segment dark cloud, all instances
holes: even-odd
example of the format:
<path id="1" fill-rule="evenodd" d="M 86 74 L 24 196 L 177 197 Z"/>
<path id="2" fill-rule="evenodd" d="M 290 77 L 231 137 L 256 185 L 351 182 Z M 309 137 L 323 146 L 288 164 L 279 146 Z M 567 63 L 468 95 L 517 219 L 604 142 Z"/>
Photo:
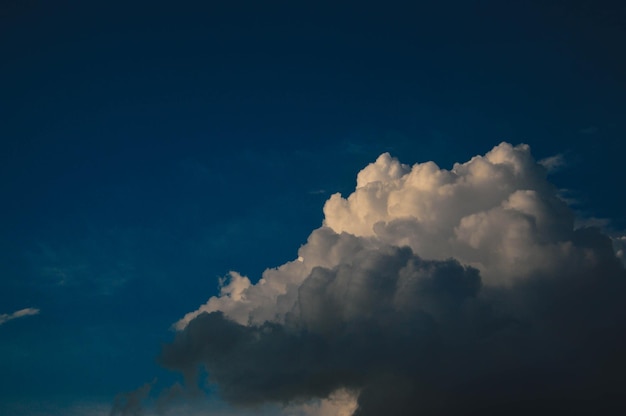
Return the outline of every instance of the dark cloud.
<path id="1" fill-rule="evenodd" d="M 405 166 L 385 154 L 359 174 L 357 190 L 346 199 L 334 194 L 325 207 L 325 225 L 312 233 L 296 260 L 266 271 L 257 284 L 234 271 L 219 295 L 177 323 L 178 332 L 173 343 L 164 347 L 160 361 L 167 368 L 184 373 L 188 390 L 204 383 L 198 376 L 205 369 L 210 387 L 231 404 L 245 407 L 276 403 L 288 406 L 313 400 L 328 400 L 338 391 L 352 392 L 354 405 L 336 407 L 333 414 L 374 415 L 433 415 L 594 413 L 615 414 L 626 410 L 621 391 L 626 382 L 626 301 L 626 271 L 609 238 L 596 228 L 574 228 L 573 215 L 546 178 L 545 168 L 534 161 L 526 145 L 514 147 L 503 143 L 487 154 L 445 172 L 432 163 Z"/>
<path id="2" fill-rule="evenodd" d="M 152 383 L 147 383 L 136 390 L 126 393 L 122 393 L 117 396 L 110 412 L 108 416 L 140 416 L 144 415 L 143 407 L 143 403 L 147 398 L 154 384 L 154 380 Z"/>
<path id="3" fill-rule="evenodd" d="M 477 270 L 463 267 L 456 261 L 425 261 L 414 255 L 409 248 L 386 247 L 359 251 L 345 263 L 332 269 L 316 267 L 300 288 L 296 305 L 288 315 L 286 324 L 267 323 L 257 326 L 244 326 L 225 318 L 221 312 L 204 313 L 195 318 L 177 337 L 175 342 L 164 349 L 161 360 L 166 367 L 182 371 L 187 374 L 193 373 L 199 364 L 206 366 L 211 381 L 217 385 L 222 396 L 235 403 L 256 404 L 269 400 L 283 402 L 314 397 L 326 397 L 340 387 L 359 388 L 376 378 L 379 372 L 403 373 L 408 370 L 428 365 L 442 339 L 465 317 L 462 313 L 476 296 L 480 283 Z M 344 234 L 340 238 L 352 239 L 357 238 Z"/>
<path id="4" fill-rule="evenodd" d="M 595 258 L 592 267 L 550 276 L 537 276 L 508 288 L 481 288 L 479 272 L 454 260 L 430 261 L 419 258 L 409 248 L 387 247 L 359 250 L 333 269 L 316 267 L 300 286 L 297 302 L 283 324 L 269 322 L 248 326 L 229 320 L 220 312 L 202 313 L 178 334 L 174 343 L 164 348 L 161 360 L 166 367 L 192 375 L 202 365 L 222 397 L 232 403 L 250 405 L 328 397 L 333 391 L 343 387 L 359 391 L 357 415 L 470 414 L 487 411 L 544 413 L 559 410 L 606 408 L 623 405 L 619 393 L 626 362 L 622 353 L 626 340 L 622 333 L 626 323 L 625 307 L 621 299 L 625 288 L 626 274 L 613 253 L 610 240 L 594 229 L 578 230 L 573 241 Z M 357 238 L 345 234 L 338 238 Z"/>

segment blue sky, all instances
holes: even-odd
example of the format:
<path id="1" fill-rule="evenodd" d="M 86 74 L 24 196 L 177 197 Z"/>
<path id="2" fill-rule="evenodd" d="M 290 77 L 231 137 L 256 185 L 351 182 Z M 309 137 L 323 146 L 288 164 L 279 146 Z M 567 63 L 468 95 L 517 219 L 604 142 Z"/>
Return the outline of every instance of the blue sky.
<path id="1" fill-rule="evenodd" d="M 256 281 L 265 269 L 293 260 L 311 232 L 322 224 L 324 203 L 334 192 L 352 193 L 357 173 L 385 151 L 409 164 L 431 160 L 447 170 L 504 142 L 529 144 L 536 160 L 560 154 L 566 163 L 549 178 L 567 196 L 580 221 L 596 221 L 610 236 L 621 236 L 626 225 L 625 175 L 621 166 L 626 149 L 626 57 L 626 10 L 619 1 L 439 2 L 435 5 L 409 5 L 397 3 L 237 2 L 228 5 L 148 2 L 7 2 L 0 11 L 0 145 L 0 193 L 0 315 L 35 307 L 40 313 L 13 318 L 0 325 L 0 408 L 31 403 L 19 414 L 32 415 L 80 403 L 111 403 L 116 393 L 132 390 L 156 378 L 165 387 L 181 377 L 157 364 L 162 345 L 174 339 L 170 325 L 218 293 L 218 279 L 234 269 Z"/>

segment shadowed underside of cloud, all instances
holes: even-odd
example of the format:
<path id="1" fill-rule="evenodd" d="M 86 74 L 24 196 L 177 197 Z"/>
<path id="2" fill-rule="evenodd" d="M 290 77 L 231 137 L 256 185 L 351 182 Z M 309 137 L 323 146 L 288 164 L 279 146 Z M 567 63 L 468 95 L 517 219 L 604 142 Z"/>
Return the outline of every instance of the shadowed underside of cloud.
<path id="1" fill-rule="evenodd" d="M 282 403 L 287 414 L 298 414 L 289 405 L 328 400 L 339 392 L 349 392 L 352 398 L 331 412 L 358 415 L 471 414 L 500 412 L 506 414 L 550 414 L 556 411 L 608 413 L 626 410 L 622 393 L 625 378 L 626 272 L 609 238 L 594 228 L 574 229 L 574 217 L 546 177 L 546 168 L 533 160 L 528 146 L 503 143 L 484 155 L 445 170 L 430 162 L 407 166 L 385 153 L 358 174 L 356 190 L 346 198 L 336 193 L 326 202 L 324 226 L 312 232 L 306 244 L 300 248 L 298 259 L 266 272 L 256 284 L 233 271 L 219 295 L 175 324 L 178 331 L 175 341 L 164 348 L 160 360 L 165 367 L 184 373 L 192 386 L 200 366 L 207 370 L 209 381 L 226 401 L 239 406 L 255 406 L 267 403 Z M 327 414 L 317 410 L 299 414 Z"/>

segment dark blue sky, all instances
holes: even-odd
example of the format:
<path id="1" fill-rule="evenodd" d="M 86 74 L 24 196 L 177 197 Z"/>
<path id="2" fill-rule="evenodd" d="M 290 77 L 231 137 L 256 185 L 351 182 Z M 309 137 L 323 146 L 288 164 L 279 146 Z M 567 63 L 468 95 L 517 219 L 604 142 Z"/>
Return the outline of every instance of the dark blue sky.
<path id="1" fill-rule="evenodd" d="M 161 343 L 172 338 L 168 326 L 216 291 L 218 277 L 233 269 L 257 279 L 263 269 L 292 259 L 310 231 L 321 224 L 323 203 L 331 193 L 351 190 L 358 170 L 387 150 L 405 163 L 433 160 L 446 169 L 503 141 L 529 143 L 538 159 L 562 153 L 567 163 L 551 180 L 568 191 L 583 216 L 609 219 L 613 232 L 626 228 L 626 178 L 622 166 L 626 145 L 626 9 L 621 1 L 544 1 L 506 2 L 444 1 L 422 6 L 388 2 L 310 2 L 205 2 L 181 3 L 49 2 L 9 0 L 0 5 L 0 217 L 0 314 L 33 306 L 42 312 L 0 325 L 0 403 L 22 400 L 73 400 L 78 397 L 108 400 L 117 392 L 135 388 L 154 376 L 169 377 L 155 362 Z"/>

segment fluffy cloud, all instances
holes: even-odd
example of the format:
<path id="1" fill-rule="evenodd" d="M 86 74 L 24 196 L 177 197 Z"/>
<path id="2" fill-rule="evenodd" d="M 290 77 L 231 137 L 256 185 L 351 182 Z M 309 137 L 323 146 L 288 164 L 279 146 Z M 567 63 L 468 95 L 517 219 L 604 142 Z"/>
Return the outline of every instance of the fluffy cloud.
<path id="1" fill-rule="evenodd" d="M 0 314 L 0 325 L 1 325 L 11 320 L 27 316 L 30 316 L 39 314 L 40 310 L 35 308 L 26 308 L 14 312 L 10 314 Z"/>
<path id="2" fill-rule="evenodd" d="M 327 414 L 379 415 L 504 413 L 511 414 L 543 413 L 558 411 L 606 412 L 624 404 L 620 392 L 626 367 L 624 326 L 626 322 L 626 273 L 610 239 L 595 228 L 574 228 L 574 216 L 547 179 L 546 167 L 534 160 L 528 146 L 502 143 L 487 153 L 445 171 L 432 162 L 405 165 L 385 153 L 358 174 L 356 190 L 345 198 L 336 193 L 325 203 L 323 227 L 314 230 L 294 261 L 266 271 L 257 283 L 233 271 L 218 295 L 174 324 L 178 331 L 175 341 L 164 348 L 160 361 L 168 368 L 181 371 L 192 381 L 200 365 L 206 369 L 210 382 L 225 400 L 239 406 L 258 406 L 268 403 L 284 403 L 286 412 L 321 412 Z"/>

